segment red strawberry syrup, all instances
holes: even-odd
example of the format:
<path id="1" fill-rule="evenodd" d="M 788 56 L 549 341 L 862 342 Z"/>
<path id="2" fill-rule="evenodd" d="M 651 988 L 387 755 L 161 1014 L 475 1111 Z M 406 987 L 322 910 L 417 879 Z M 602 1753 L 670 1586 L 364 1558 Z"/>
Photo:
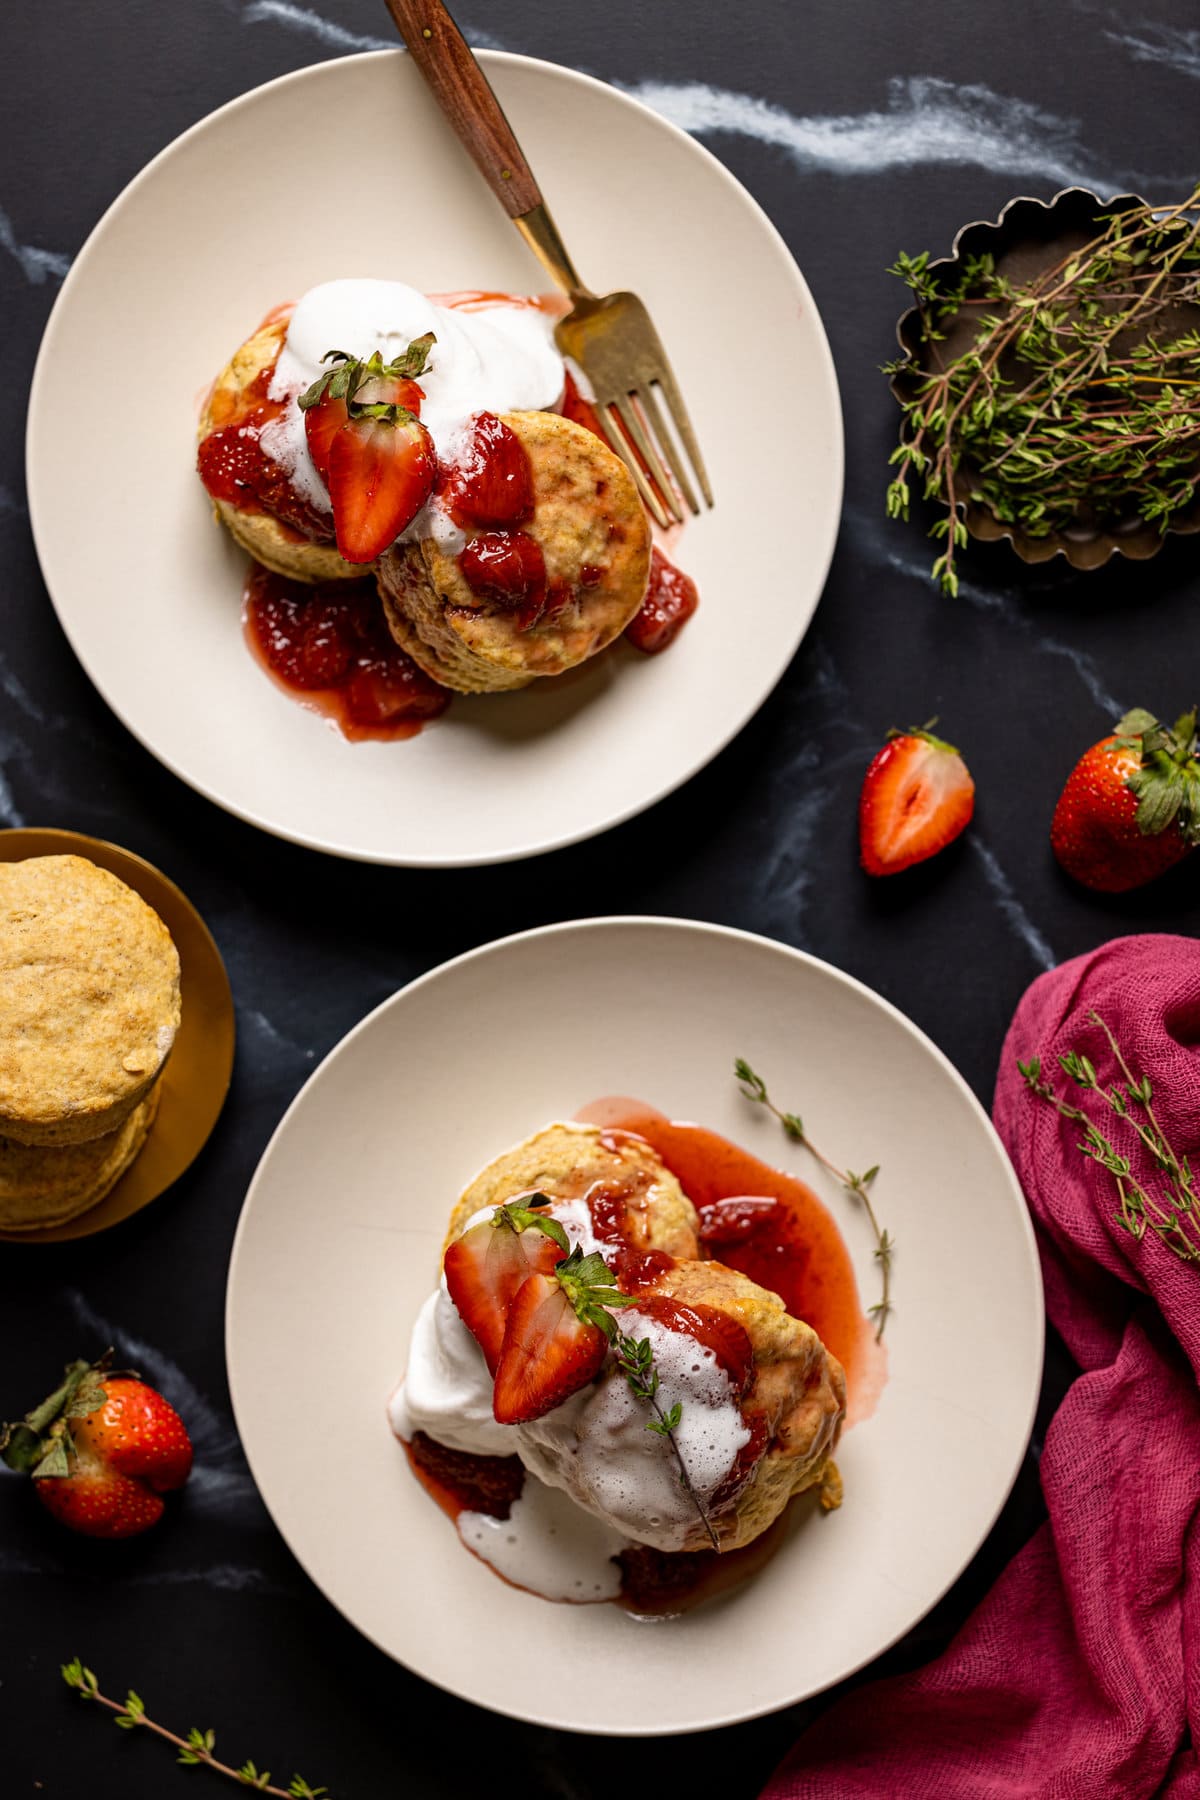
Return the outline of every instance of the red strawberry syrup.
<path id="1" fill-rule="evenodd" d="M 699 1211 L 705 1252 L 782 1297 L 789 1314 L 808 1322 L 846 1369 L 849 1425 L 874 1411 L 886 1374 L 886 1356 L 863 1309 L 845 1240 L 832 1212 L 802 1181 L 765 1163 L 722 1136 L 697 1125 L 673 1121 L 638 1100 L 615 1096 L 594 1102 L 579 1113 L 580 1120 L 638 1134 L 654 1146 Z"/>
<path id="2" fill-rule="evenodd" d="M 243 629 L 252 652 L 282 688 L 334 722 L 345 738 L 387 740 L 411 737 L 449 705 L 451 694 L 428 677 L 391 638 L 373 580 L 312 586 L 252 565 L 244 592 Z"/>

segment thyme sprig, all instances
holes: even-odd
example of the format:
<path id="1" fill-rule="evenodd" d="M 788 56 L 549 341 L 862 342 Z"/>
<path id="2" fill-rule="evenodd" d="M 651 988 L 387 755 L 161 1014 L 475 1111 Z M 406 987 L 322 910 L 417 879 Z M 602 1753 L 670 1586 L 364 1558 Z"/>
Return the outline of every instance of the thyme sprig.
<path id="1" fill-rule="evenodd" d="M 131 1689 L 123 1702 L 117 1702 L 100 1692 L 96 1675 L 77 1658 L 61 1666 L 62 1679 L 85 1700 L 94 1701 L 114 1714 L 114 1724 L 125 1730 L 142 1728 L 172 1744 L 178 1751 L 177 1761 L 183 1765 L 205 1766 L 249 1789 L 285 1800 L 320 1800 L 330 1792 L 324 1787 L 312 1788 L 300 1775 L 294 1775 L 286 1788 L 270 1784 L 270 1771 L 259 1771 L 253 1761 L 248 1760 L 237 1768 L 219 1761 L 214 1754 L 215 1732 L 192 1727 L 185 1739 L 147 1716 L 144 1701 Z"/>
<path id="2" fill-rule="evenodd" d="M 866 1310 L 876 1324 L 875 1339 L 881 1341 L 887 1319 L 894 1310 L 891 1294 L 891 1273 L 896 1241 L 879 1224 L 869 1192 L 879 1172 L 879 1165 L 874 1165 L 863 1174 L 841 1169 L 821 1152 L 810 1138 L 799 1115 L 781 1110 L 772 1100 L 762 1079 L 742 1057 L 734 1061 L 734 1072 L 746 1098 L 763 1106 L 777 1118 L 789 1138 L 805 1147 L 818 1163 L 832 1175 L 851 1198 L 862 1204 L 875 1237 L 874 1257 L 881 1270 L 881 1294 L 879 1300 Z"/>
<path id="3" fill-rule="evenodd" d="M 679 1470 L 681 1483 L 692 1501 L 714 1550 L 720 1550 L 719 1539 L 706 1510 L 692 1482 L 674 1433 L 682 1418 L 682 1405 L 677 1401 L 665 1412 L 658 1399 L 659 1376 L 649 1339 L 636 1340 L 632 1336 L 618 1333 L 613 1342 L 616 1359 L 634 1396 L 649 1404 L 655 1415 L 645 1427 L 665 1438 L 671 1445 Z"/>
<path id="4" fill-rule="evenodd" d="M 1123 1080 L 1103 1085 L 1090 1058 L 1072 1050 L 1057 1058 L 1064 1073 L 1078 1088 L 1095 1094 L 1105 1102 L 1115 1117 L 1131 1129 L 1164 1179 L 1165 1194 L 1155 1196 L 1133 1172 L 1131 1162 L 1092 1121 L 1084 1111 L 1064 1098 L 1044 1075 L 1040 1057 L 1016 1060 L 1018 1069 L 1032 1094 L 1052 1105 L 1061 1116 L 1083 1127 L 1078 1149 L 1113 1176 L 1118 1196 L 1117 1223 L 1139 1242 L 1150 1229 L 1182 1262 L 1200 1263 L 1200 1203 L 1188 1157 L 1178 1157 L 1168 1141 L 1154 1109 L 1152 1085 L 1148 1076 L 1135 1077 L 1111 1029 L 1093 1008 L 1087 1017 L 1104 1033 Z"/>
<path id="5" fill-rule="evenodd" d="M 924 497 L 945 509 L 930 533 L 946 542 L 931 571 L 946 592 L 957 593 L 956 553 L 968 542 L 963 511 L 968 501 L 1037 539 L 1083 521 L 1105 528 L 1136 516 L 1165 530 L 1194 497 L 1200 473 L 1200 330 L 1181 328 L 1188 309 L 1200 305 L 1200 192 L 1169 208 L 1142 205 L 1103 215 L 1096 236 L 1026 282 L 1017 284 L 998 272 L 990 253 L 964 257 L 953 275 L 931 268 L 928 254 L 900 256 L 892 269 L 915 296 L 928 369 L 900 357 L 883 372 L 906 377 L 901 440 L 890 461 L 900 466 L 887 491 L 888 516 L 908 518 L 911 477 L 920 480 Z M 976 334 L 969 346 L 947 362 L 938 349 L 952 320 L 966 309 L 981 309 Z"/>

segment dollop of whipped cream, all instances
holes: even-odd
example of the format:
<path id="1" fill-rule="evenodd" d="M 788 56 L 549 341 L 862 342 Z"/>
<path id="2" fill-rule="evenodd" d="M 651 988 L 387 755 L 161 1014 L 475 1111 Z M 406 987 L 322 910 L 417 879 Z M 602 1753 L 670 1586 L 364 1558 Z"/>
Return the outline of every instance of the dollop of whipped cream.
<path id="1" fill-rule="evenodd" d="M 335 349 L 364 360 L 378 350 L 386 363 L 400 356 L 411 341 L 429 331 L 437 338 L 420 384 L 425 394 L 420 417 L 431 433 L 439 461 L 452 462 L 467 421 L 477 411 L 549 410 L 558 403 L 564 388 L 564 363 L 553 342 L 553 320 L 537 307 L 500 301 L 463 308 L 442 305 L 401 282 L 347 277 L 310 289 L 293 309 L 269 390 L 270 399 L 287 402 L 283 413 L 262 430 L 260 446 L 283 469 L 295 491 L 320 511 L 330 512 L 329 495 L 309 456 L 299 396 L 330 366 L 321 359 Z M 432 500 L 403 536 L 447 535 L 447 518 Z"/>
<path id="2" fill-rule="evenodd" d="M 392 1430 L 407 1441 L 417 1429 L 450 1448 L 485 1455 L 518 1455 L 531 1477 L 564 1493 L 621 1537 L 671 1552 L 685 1547 L 697 1524 L 695 1504 L 680 1482 L 674 1453 L 663 1435 L 647 1430 L 648 1410 L 610 1359 L 598 1379 L 539 1420 L 520 1425 L 498 1424 L 492 1413 L 493 1382 L 479 1347 L 459 1315 L 443 1282 L 420 1312 L 413 1331 L 406 1374 L 388 1405 Z M 707 1506 L 750 1437 L 732 1381 L 710 1348 L 629 1306 L 618 1315 L 622 1334 L 650 1340 L 660 1385 L 657 1398 L 665 1414 L 678 1401 L 682 1415 L 673 1435 L 697 1496 Z M 573 1247 L 578 1242 L 586 1254 L 599 1247 L 585 1200 L 558 1201 L 547 1210 L 561 1222 Z M 464 1229 L 493 1213 L 489 1206 L 470 1219 Z M 481 1539 L 487 1534 L 472 1517 L 472 1528 Z M 542 1509 L 535 1504 L 524 1510 L 539 1518 Z"/>

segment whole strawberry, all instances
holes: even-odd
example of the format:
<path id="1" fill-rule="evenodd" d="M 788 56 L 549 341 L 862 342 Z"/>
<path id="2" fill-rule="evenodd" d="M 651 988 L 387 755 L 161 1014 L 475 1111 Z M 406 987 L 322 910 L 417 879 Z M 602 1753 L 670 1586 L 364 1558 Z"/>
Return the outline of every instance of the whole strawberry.
<path id="1" fill-rule="evenodd" d="M 184 1486 L 192 1466 L 192 1445 L 182 1421 L 166 1400 L 134 1374 L 110 1374 L 108 1355 L 94 1365 L 78 1360 L 68 1366 L 62 1385 L 20 1423 L 5 1427 L 0 1437 L 0 1454 L 9 1467 L 32 1476 L 35 1490 L 44 1507 L 70 1529 L 95 1538 L 117 1539 L 136 1535 L 158 1522 L 164 1512 L 163 1494 Z"/>
<path id="2" fill-rule="evenodd" d="M 1050 844 L 1061 866 L 1085 887 L 1102 892 L 1123 892 L 1146 884 L 1180 861 L 1200 842 L 1200 772 L 1196 710 L 1181 716 L 1172 728 L 1159 723 L 1148 711 L 1138 708 L 1122 716 L 1113 733 L 1086 751 L 1070 774 L 1054 811 Z"/>

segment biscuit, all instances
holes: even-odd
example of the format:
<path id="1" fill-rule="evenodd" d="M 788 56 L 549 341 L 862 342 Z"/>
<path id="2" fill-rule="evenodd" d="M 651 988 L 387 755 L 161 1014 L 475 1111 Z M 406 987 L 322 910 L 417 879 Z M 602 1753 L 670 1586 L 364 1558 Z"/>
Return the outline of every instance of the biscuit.
<path id="1" fill-rule="evenodd" d="M 98 1204 L 128 1169 L 142 1149 L 158 1109 L 161 1088 L 156 1084 L 148 1095 L 113 1133 L 83 1143 L 63 1145 L 28 1145 L 0 1137 L 0 1230 L 15 1231 L 42 1229 L 67 1222 Z"/>
<path id="2" fill-rule="evenodd" d="M 246 508 L 210 496 L 215 518 L 227 528 L 237 543 L 262 565 L 279 574 L 308 583 L 317 583 L 362 578 L 369 570 L 345 561 L 333 546 L 311 543 L 267 512 Z M 213 384 L 200 419 L 198 440 L 232 422 L 241 407 L 243 392 L 276 360 L 287 330 L 287 316 L 272 318 L 239 348 Z"/>
<path id="3" fill-rule="evenodd" d="M 113 1133 L 148 1095 L 171 1049 L 180 1021 L 180 968 L 178 954 L 165 925 L 152 909 L 119 878 L 78 856 L 62 854 L 0 865 L 0 1136 L 35 1145 L 76 1144 Z"/>
<path id="4" fill-rule="evenodd" d="M 582 425 L 549 412 L 515 412 L 501 416 L 527 450 L 533 483 L 534 512 L 522 529 L 542 548 L 549 585 L 560 584 L 569 599 L 525 630 L 519 629 L 515 614 L 485 605 L 467 583 L 457 560 L 430 538 L 392 545 L 377 564 L 377 579 L 390 630 L 397 641 L 435 681 L 462 692 L 502 691 L 524 687 L 536 679 L 558 675 L 595 655 L 618 637 L 643 604 L 649 575 L 651 544 L 649 526 L 630 473 L 619 457 Z"/>
<path id="5" fill-rule="evenodd" d="M 620 1225 L 626 1241 L 637 1251 L 660 1250 L 674 1257 L 697 1257 L 700 1253 L 695 1208 L 656 1152 L 643 1138 L 586 1124 L 554 1122 L 486 1166 L 463 1192 L 452 1213 L 446 1244 L 461 1234 L 472 1215 L 534 1189 L 560 1200 L 580 1198 L 598 1182 L 626 1198 Z"/>

